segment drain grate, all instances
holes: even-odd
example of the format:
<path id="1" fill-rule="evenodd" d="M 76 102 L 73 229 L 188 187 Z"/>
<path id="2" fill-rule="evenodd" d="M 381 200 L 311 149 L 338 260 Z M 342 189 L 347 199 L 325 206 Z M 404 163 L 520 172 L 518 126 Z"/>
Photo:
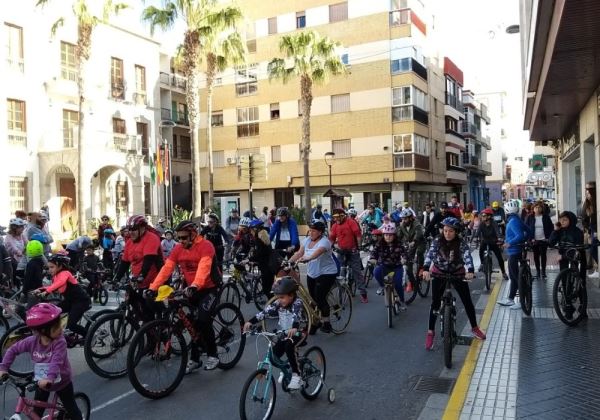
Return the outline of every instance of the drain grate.
<path id="1" fill-rule="evenodd" d="M 454 379 L 426 376 L 419 376 L 417 381 L 413 389 L 414 391 L 418 391 L 434 393 L 439 393 L 448 394 L 451 390 L 454 383 Z"/>

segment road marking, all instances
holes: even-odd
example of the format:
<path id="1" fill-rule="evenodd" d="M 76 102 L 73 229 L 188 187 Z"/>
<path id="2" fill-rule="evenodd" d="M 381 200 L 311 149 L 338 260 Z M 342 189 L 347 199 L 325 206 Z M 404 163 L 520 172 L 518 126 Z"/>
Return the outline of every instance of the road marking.
<path id="1" fill-rule="evenodd" d="M 105 408 L 108 406 L 113 404 L 127 397 L 136 392 L 135 389 L 133 389 L 110 400 L 92 409 L 91 412 L 92 413 L 96 412 Z"/>
<path id="2" fill-rule="evenodd" d="M 483 342 L 474 338 L 470 347 L 463 366 L 457 379 L 443 416 L 443 420 L 455 420 L 459 419 L 470 383 L 476 366 L 480 350 Z M 493 290 L 489 296 L 486 308 L 479 324 L 482 329 L 486 330 L 489 325 L 490 320 L 496 304 L 497 298 L 503 283 L 502 277 L 498 277 L 496 281 Z"/>

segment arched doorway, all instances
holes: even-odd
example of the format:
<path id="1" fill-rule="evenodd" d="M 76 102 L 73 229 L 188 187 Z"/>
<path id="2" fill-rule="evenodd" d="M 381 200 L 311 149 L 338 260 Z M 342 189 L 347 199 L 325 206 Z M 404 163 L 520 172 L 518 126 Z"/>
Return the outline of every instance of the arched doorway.
<path id="1" fill-rule="evenodd" d="M 69 167 L 65 165 L 59 165 L 49 171 L 46 180 L 46 187 L 49 193 L 49 199 L 44 203 L 48 206 L 49 218 L 49 229 L 54 232 L 59 232 L 67 235 L 76 230 L 78 226 L 78 222 L 76 186 L 75 176 Z"/>
<path id="2" fill-rule="evenodd" d="M 133 186 L 131 176 L 124 169 L 117 166 L 106 166 L 101 168 L 93 174 L 90 185 L 91 199 L 92 204 L 91 208 L 92 219 L 98 219 L 103 215 L 108 215 L 113 222 L 115 227 L 119 226 L 125 223 L 132 211 L 133 199 L 132 190 Z"/>

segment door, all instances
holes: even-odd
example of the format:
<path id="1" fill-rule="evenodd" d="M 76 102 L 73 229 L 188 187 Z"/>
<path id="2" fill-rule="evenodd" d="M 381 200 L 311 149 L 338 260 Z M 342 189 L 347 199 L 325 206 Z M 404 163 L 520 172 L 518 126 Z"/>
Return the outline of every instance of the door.
<path id="1" fill-rule="evenodd" d="M 76 230 L 78 221 L 76 207 L 76 193 L 75 178 L 59 178 L 59 185 L 60 206 L 61 218 L 61 226 L 62 232 Z"/>
<path id="2" fill-rule="evenodd" d="M 127 217 L 128 209 L 128 185 L 127 181 L 116 181 L 116 201 L 115 199 L 116 206 L 116 214 L 119 221 Z"/>

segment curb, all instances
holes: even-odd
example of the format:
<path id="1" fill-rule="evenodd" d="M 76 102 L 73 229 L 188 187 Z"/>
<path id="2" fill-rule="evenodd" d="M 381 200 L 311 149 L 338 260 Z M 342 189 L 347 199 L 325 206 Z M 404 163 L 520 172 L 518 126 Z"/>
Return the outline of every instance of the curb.
<path id="1" fill-rule="evenodd" d="M 442 418 L 445 420 L 455 420 L 459 419 L 474 370 L 477 364 L 478 358 L 483 342 L 476 339 L 472 342 L 459 375 L 457 379 Z M 479 324 L 482 329 L 487 330 L 495 307 L 498 295 L 503 284 L 502 276 L 495 283 L 493 288 L 489 296 L 487 304 Z"/>

